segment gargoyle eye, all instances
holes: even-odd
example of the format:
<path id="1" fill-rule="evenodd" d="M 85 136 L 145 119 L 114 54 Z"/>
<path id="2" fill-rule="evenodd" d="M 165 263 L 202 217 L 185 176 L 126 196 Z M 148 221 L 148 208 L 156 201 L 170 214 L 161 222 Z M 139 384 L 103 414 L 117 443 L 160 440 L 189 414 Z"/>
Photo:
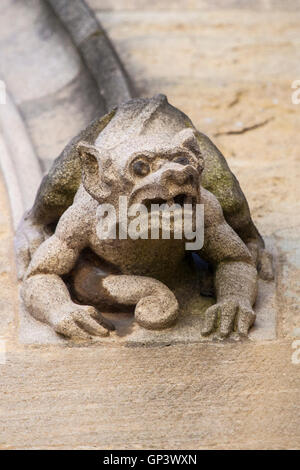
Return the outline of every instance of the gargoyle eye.
<path id="1" fill-rule="evenodd" d="M 174 160 L 174 162 L 182 165 L 188 165 L 190 163 L 189 159 L 185 156 L 182 155 L 177 157 Z"/>
<path id="2" fill-rule="evenodd" d="M 150 170 L 150 165 L 145 161 L 141 159 L 139 159 L 134 162 L 132 167 L 135 174 L 139 176 L 145 176 L 149 174 Z"/>

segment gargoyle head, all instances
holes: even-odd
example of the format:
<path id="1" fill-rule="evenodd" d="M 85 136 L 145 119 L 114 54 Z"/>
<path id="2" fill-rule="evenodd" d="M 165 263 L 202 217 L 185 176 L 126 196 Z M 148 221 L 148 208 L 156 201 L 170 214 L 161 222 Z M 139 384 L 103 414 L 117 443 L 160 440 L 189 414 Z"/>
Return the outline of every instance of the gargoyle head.
<path id="1" fill-rule="evenodd" d="M 128 196 L 129 204 L 142 203 L 146 205 L 165 202 L 182 204 L 196 202 L 199 196 L 200 184 L 200 176 L 203 169 L 203 160 L 200 153 L 195 130 L 189 118 L 180 111 L 170 105 L 164 95 L 157 95 L 150 99 L 134 99 L 120 106 L 114 117 L 100 134 L 92 146 L 82 141 L 78 145 L 82 163 L 82 176 L 83 184 L 87 192 L 101 203 L 105 202 L 114 204 L 120 195 Z"/>

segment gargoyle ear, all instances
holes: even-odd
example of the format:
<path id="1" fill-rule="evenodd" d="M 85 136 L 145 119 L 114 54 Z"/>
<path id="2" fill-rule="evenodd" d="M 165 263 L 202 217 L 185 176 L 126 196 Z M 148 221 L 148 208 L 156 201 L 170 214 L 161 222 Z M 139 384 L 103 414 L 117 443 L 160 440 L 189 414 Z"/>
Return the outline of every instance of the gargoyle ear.
<path id="1" fill-rule="evenodd" d="M 77 144 L 77 148 L 80 158 L 81 162 L 82 174 L 82 179 L 83 185 L 87 192 L 94 198 L 100 202 L 102 202 L 109 196 L 111 192 L 107 184 L 103 181 L 100 168 L 100 164 L 101 156 L 99 150 L 94 146 L 87 143 L 87 142 L 82 141 Z"/>
<path id="2" fill-rule="evenodd" d="M 176 140 L 176 144 L 186 148 L 196 154 L 200 153 L 198 142 L 194 131 L 190 128 L 186 128 L 176 134 L 175 138 Z"/>
<path id="3" fill-rule="evenodd" d="M 190 151 L 195 155 L 198 160 L 199 166 L 199 171 L 202 171 L 204 167 L 204 161 L 200 151 L 199 145 L 195 130 L 191 128 L 185 128 L 177 134 L 176 134 L 175 138 L 176 142 L 176 145 L 183 147 Z"/>

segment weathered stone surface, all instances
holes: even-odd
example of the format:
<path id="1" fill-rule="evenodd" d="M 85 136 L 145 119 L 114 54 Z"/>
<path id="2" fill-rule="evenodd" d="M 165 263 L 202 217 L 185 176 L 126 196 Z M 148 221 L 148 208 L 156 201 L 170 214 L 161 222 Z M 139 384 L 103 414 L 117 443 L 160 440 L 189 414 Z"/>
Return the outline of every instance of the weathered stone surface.
<path id="1" fill-rule="evenodd" d="M 0 148 L 1 158 L 0 163 L 5 179 L 9 195 L 14 227 L 16 228 L 25 210 L 28 210 L 32 205 L 41 180 L 42 174 L 40 167 L 39 162 L 34 150 L 22 117 L 17 107 L 14 103 L 10 95 L 9 90 L 6 90 L 6 104 L 0 106 Z"/>
<path id="2" fill-rule="evenodd" d="M 1 2 L 1 16 L 0 20 L 1 28 L 0 46 L 2 51 L 0 68 L 4 79 L 7 83 L 16 103 L 19 104 L 25 101 L 36 99 L 52 94 L 61 89 L 72 81 L 78 74 L 81 66 L 80 59 L 68 35 L 58 22 L 54 14 L 43 0 L 29 0 L 25 2 L 16 2 L 11 1 Z"/>
<path id="3" fill-rule="evenodd" d="M 73 0 L 71 5 L 67 0 L 48 0 L 48 2 L 63 23 L 66 29 L 70 34 L 77 47 L 90 36 L 101 32 L 101 28 L 94 15 L 93 10 L 88 7 L 86 2 L 79 0 Z"/>
<path id="4" fill-rule="evenodd" d="M 105 105 L 100 96 L 94 81 L 85 69 L 78 53 L 68 34 L 64 29 L 55 15 L 45 1 L 35 0 L 30 0 L 26 3 L 9 1 L 0 4 L 1 11 L 0 22 L 1 27 L 0 44 L 2 51 L 0 69 L 8 90 L 10 90 L 14 100 L 21 110 L 31 138 L 43 170 L 47 169 L 70 138 L 77 134 L 91 119 L 105 112 Z M 14 27 L 13 32 L 11 27 L 12 23 Z"/>
<path id="5" fill-rule="evenodd" d="M 149 96 L 158 91 L 165 91 L 176 105 L 185 110 L 201 130 L 212 136 L 224 153 L 243 187 L 260 231 L 273 237 L 275 231 L 280 231 L 281 261 L 286 273 L 285 282 L 277 281 L 283 300 L 277 327 L 278 340 L 237 343 L 212 343 L 170 346 L 161 348 L 124 348 L 119 345 L 112 347 L 69 348 L 58 346 L 21 346 L 15 333 L 7 344 L 7 364 L 1 365 L 0 412 L 0 448 L 6 448 L 152 449 L 300 449 L 299 419 L 299 365 L 292 364 L 292 340 L 300 336 L 299 324 L 296 320 L 299 277 L 294 267 L 299 221 L 299 106 L 291 105 L 291 81 L 299 78 L 297 1 L 251 2 L 251 6 L 260 4 L 263 11 L 258 14 L 250 10 L 223 11 L 233 2 L 222 2 L 222 8 L 210 16 L 200 10 L 203 24 L 195 8 L 202 8 L 204 1 L 188 1 L 148 2 L 108 0 L 89 0 L 89 4 L 117 11 L 113 15 L 107 10 L 100 18 L 128 64 L 131 59 L 129 70 Z M 0 295 L 2 302 L 1 322 L 12 318 L 11 299 L 17 299 L 13 281 L 9 293 L 7 277 L 1 275 Z M 176 79 L 159 76 L 158 69 L 176 61 Z M 148 12 L 118 11 L 140 7 L 160 9 L 159 18 L 155 18 Z M 7 246 L 2 244 L 1 259 L 5 268 L 13 266 Z M 2 186 L 0 192 L 0 214 L 8 213 L 8 203 Z M 12 240 L 8 218 L 6 214 L 0 237 L 0 245 L 5 234 Z M 247 131 L 243 130 L 250 125 L 262 122 L 269 117 L 274 118 L 263 126 Z M 149 52 L 139 49 L 144 35 L 149 37 Z M 189 58 L 195 49 L 202 50 L 188 71 Z M 168 12 L 169 20 L 162 9 L 179 8 L 177 19 Z M 166 35 L 177 41 L 170 54 Z M 221 3 L 206 0 L 207 9 L 220 7 Z M 162 31 L 160 47 L 156 47 L 155 36 Z M 190 28 L 189 8 L 196 19 Z M 245 3 L 235 1 L 235 8 L 244 7 Z M 192 39 L 189 45 L 182 39 L 190 35 Z M 286 227 L 295 227 L 293 234 L 287 232 Z M 213 137 L 220 131 L 230 133 Z M 289 294 L 286 298 L 283 290 L 287 287 Z M 0 8 L 9 2 L 1 0 Z M 145 63 L 151 65 L 145 74 Z M 273 9 L 283 10 L 278 16 Z M 208 52 L 200 48 L 205 43 Z M 5 326 L 0 332 L 0 336 L 7 330 Z M 290 259 L 286 268 L 285 259 Z"/>
<path id="6" fill-rule="evenodd" d="M 0 171 L 0 339 L 8 339 L 16 334 L 15 328 L 16 326 L 16 313 L 18 302 L 16 295 L 16 289 L 15 266 L 11 236 L 12 232 L 10 217 L 9 202 L 7 196 L 2 174 Z M 0 157 L 2 160 L 2 150 L 0 146 Z"/>
<path id="7" fill-rule="evenodd" d="M 9 347 L 6 365 L 1 365 L 0 412 L 0 448 L 96 449 L 299 449 L 300 438 L 299 427 L 299 395 L 300 383 L 299 366 L 292 365 L 291 358 L 292 350 L 290 341 L 277 341 L 256 343 L 179 345 L 162 348 L 126 348 L 118 347 L 72 348 L 55 347 L 39 348 L 22 348 L 16 345 Z"/>
<path id="8" fill-rule="evenodd" d="M 41 161 L 41 165 L 44 171 L 48 170 L 51 166 L 54 160 L 60 153 L 68 141 L 84 128 L 89 121 L 102 114 L 104 110 L 102 102 L 89 75 L 82 69 L 80 73 L 66 86 L 52 95 L 46 96 L 37 100 L 27 101 L 20 105 L 26 123 L 37 153 Z"/>
<path id="9" fill-rule="evenodd" d="M 21 218 L 24 212 L 24 206 L 21 191 L 19 186 L 17 177 L 11 156 L 4 138 L 3 134 L 1 132 L 0 137 L 0 142 L 1 164 L 1 172 L 5 172 L 5 178 L 8 184 L 8 191 L 10 202 L 13 206 L 14 226 L 17 227 L 18 222 Z"/>
<path id="10" fill-rule="evenodd" d="M 92 9 L 101 10 L 125 11 L 129 13 L 136 10 L 161 11 L 171 11 L 176 10 L 183 14 L 187 11 L 208 10 L 224 10 L 237 9 L 253 11 L 254 10 L 267 12 L 276 10 L 293 11 L 298 11 L 300 8 L 300 4 L 299 0 L 286 0 L 284 3 L 280 0 L 253 0 L 249 1 L 245 0 L 163 0 L 154 0 L 150 3 L 146 0 L 132 0 L 129 2 L 125 0 L 86 0 Z"/>
<path id="11" fill-rule="evenodd" d="M 278 279 L 278 296 L 280 304 L 280 323 L 279 321 L 280 334 L 289 337 L 296 336 L 300 336 L 300 331 L 299 329 L 300 321 L 300 249 L 300 225 L 284 228 L 276 232 L 276 239 L 280 255 L 280 259 Z"/>
<path id="12" fill-rule="evenodd" d="M 77 46 L 83 58 L 85 63 L 98 86 L 99 91 L 106 105 L 106 111 L 110 110 L 114 107 L 131 98 L 133 94 L 133 90 L 132 85 L 124 67 L 115 51 L 114 47 L 107 36 L 100 23 L 84 1 L 80 0 L 76 0 L 71 3 L 66 0 L 48 0 L 56 13 L 70 34 L 74 42 Z"/>

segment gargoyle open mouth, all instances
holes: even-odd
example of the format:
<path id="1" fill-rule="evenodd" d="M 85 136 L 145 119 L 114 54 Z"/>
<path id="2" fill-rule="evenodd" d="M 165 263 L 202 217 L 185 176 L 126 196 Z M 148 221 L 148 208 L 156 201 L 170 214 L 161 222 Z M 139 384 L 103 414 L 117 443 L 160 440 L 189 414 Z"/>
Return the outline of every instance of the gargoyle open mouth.
<path id="1" fill-rule="evenodd" d="M 144 200 L 143 203 L 146 207 L 148 211 L 150 211 L 152 205 L 160 205 L 160 206 L 165 204 L 169 206 L 178 205 L 183 209 L 185 204 L 191 204 L 193 208 L 193 210 L 196 204 L 196 197 L 188 194 L 180 193 L 173 197 L 171 197 L 167 199 L 159 198 L 155 198 Z"/>

